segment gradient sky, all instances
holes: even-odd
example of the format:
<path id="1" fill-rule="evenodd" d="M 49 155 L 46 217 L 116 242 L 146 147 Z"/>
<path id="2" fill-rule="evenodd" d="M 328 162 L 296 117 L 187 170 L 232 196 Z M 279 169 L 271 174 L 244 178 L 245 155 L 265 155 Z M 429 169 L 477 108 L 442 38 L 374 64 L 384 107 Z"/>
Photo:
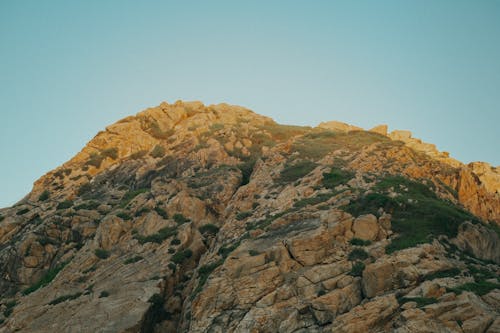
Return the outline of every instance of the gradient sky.
<path id="1" fill-rule="evenodd" d="M 418 137 L 433 143 L 461 161 L 484 160 L 498 166 L 500 161 L 500 1 L 457 0 L 399 1 L 166 1 L 82 0 L 78 1 L 0 0 L 0 155 L 0 207 L 13 204 L 30 191 L 33 181 L 72 157 L 100 130 L 121 118 L 163 101 L 200 100 L 207 104 L 226 102 L 245 106 L 283 123 L 313 125 L 325 120 L 339 120 L 367 128 L 386 122 L 391 129 L 409 129 Z"/>

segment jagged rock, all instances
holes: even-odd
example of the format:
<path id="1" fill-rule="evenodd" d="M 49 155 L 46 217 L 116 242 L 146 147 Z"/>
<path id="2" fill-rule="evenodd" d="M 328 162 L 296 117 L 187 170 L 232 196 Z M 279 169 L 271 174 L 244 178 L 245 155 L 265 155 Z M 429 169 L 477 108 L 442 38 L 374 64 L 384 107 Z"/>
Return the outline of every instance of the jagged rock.
<path id="1" fill-rule="evenodd" d="M 467 222 L 460 225 L 457 237 L 453 241 L 456 245 L 464 251 L 467 251 L 473 254 L 477 257 L 486 260 L 491 260 L 497 263 L 500 263 L 500 238 L 496 232 L 483 226 Z"/>

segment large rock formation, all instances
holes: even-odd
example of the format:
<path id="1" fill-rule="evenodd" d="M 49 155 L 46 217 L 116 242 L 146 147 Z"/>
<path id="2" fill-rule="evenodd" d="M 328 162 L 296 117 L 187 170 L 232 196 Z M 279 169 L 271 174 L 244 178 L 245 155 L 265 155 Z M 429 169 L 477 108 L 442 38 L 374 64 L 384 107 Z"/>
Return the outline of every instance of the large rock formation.
<path id="1" fill-rule="evenodd" d="M 236 106 L 178 102 L 149 109 L 110 125 L 64 165 L 40 178 L 29 195 L 15 206 L 0 210 L 0 332 L 400 332 L 497 332 L 500 328 L 499 240 L 500 206 L 498 169 L 479 163 L 464 165 L 401 130 L 388 133 L 384 124 L 369 131 L 338 122 L 326 122 L 315 128 L 280 125 L 249 110 Z"/>

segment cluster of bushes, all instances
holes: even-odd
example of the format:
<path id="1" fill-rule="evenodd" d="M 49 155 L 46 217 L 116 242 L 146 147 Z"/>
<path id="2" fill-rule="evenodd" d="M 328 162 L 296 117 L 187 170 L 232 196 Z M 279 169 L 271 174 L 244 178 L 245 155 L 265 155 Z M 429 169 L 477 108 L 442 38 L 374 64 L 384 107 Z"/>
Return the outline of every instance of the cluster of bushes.
<path id="1" fill-rule="evenodd" d="M 73 201 L 71 200 L 64 200 L 66 201 L 59 202 L 56 208 L 58 210 L 67 209 L 72 207 L 73 205 Z"/>
<path id="2" fill-rule="evenodd" d="M 317 164 L 309 160 L 302 160 L 294 163 L 287 163 L 284 168 L 281 172 L 278 181 L 280 183 L 288 183 L 293 182 L 305 176 L 309 173 L 316 168 Z"/>
<path id="3" fill-rule="evenodd" d="M 110 255 L 109 251 L 108 251 L 104 249 L 99 249 L 101 248 L 94 250 L 94 253 L 98 258 L 103 259 L 107 259 Z"/>
<path id="4" fill-rule="evenodd" d="M 48 190 L 44 190 L 39 197 L 38 200 L 43 202 L 44 201 L 48 200 L 50 196 L 50 192 Z"/>
<path id="5" fill-rule="evenodd" d="M 78 293 L 66 295 L 61 296 L 49 302 L 49 305 L 55 305 L 63 302 L 69 300 L 73 300 L 79 298 L 82 294 L 83 293 L 79 292 Z"/>
<path id="6" fill-rule="evenodd" d="M 165 148 L 163 146 L 157 145 L 156 145 L 151 152 L 150 155 L 151 156 L 154 158 L 160 158 L 164 156 L 166 152 Z"/>
<path id="7" fill-rule="evenodd" d="M 170 237 L 177 235 L 177 228 L 173 227 L 166 227 L 161 229 L 156 233 L 148 236 L 138 235 L 139 234 L 134 235 L 134 238 L 138 240 L 140 244 L 144 244 L 150 242 L 160 244 L 165 240 Z"/>
<path id="8" fill-rule="evenodd" d="M 339 185 L 347 183 L 348 181 L 354 177 L 354 173 L 340 169 L 332 168 L 332 170 L 331 171 L 327 173 L 323 173 L 323 178 L 322 182 L 325 187 L 330 189 L 334 188 Z"/>
<path id="9" fill-rule="evenodd" d="M 148 192 L 150 190 L 147 188 L 139 188 L 141 189 L 131 190 L 127 191 L 122 198 L 119 206 L 122 208 L 125 208 L 134 198 L 140 194 Z"/>

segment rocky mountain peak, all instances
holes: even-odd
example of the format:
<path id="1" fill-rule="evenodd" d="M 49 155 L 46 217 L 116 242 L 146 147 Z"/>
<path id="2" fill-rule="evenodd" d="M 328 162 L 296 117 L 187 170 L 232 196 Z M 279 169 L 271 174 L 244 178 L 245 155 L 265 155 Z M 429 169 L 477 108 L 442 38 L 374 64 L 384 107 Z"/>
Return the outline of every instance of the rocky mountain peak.
<path id="1" fill-rule="evenodd" d="M 484 163 L 463 164 L 406 131 L 388 131 L 386 124 L 367 130 L 333 120 L 314 127 L 282 125 L 244 108 L 222 104 L 206 106 L 200 102 L 165 103 L 123 119 L 101 131 L 71 160 L 40 178 L 29 195 L 15 206 L 0 210 L 0 332 L 371 332 L 495 332 L 500 330 L 500 244 L 499 231 L 500 219 L 499 170 Z"/>

